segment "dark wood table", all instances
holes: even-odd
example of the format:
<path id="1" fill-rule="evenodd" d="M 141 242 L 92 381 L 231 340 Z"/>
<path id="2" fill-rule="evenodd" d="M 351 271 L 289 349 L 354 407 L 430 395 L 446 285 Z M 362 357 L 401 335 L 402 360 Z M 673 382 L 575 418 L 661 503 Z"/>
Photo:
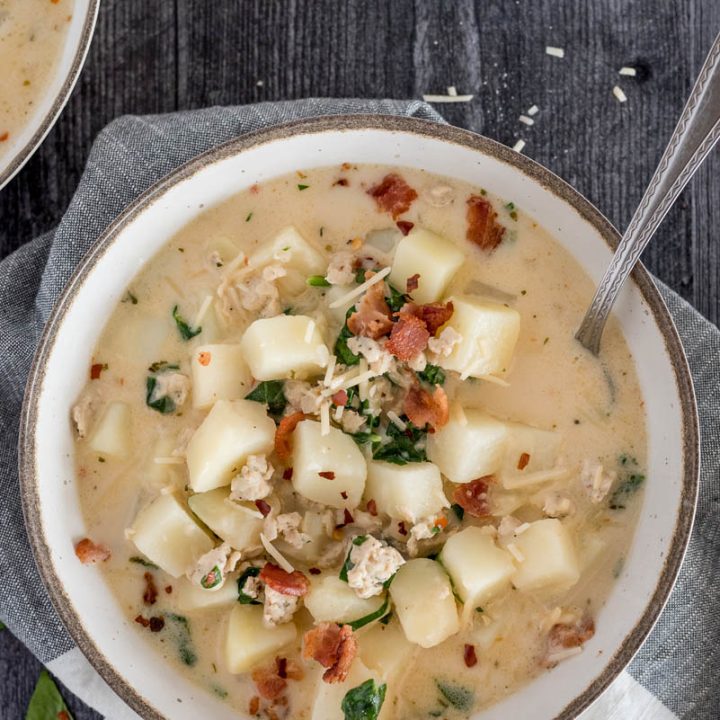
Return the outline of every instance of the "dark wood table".
<path id="1" fill-rule="evenodd" d="M 705 54 L 720 26 L 720 3 L 716 0 L 457 0 L 309 0 L 171 0 L 104 0 L 86 67 L 64 113 L 34 158 L 0 194 L 0 258 L 58 222 L 76 187 L 95 135 L 108 121 L 122 114 L 162 113 L 217 104 L 227 105 L 312 96 L 417 98 L 427 93 L 445 94 L 448 85 L 476 96 L 471 103 L 435 106 L 451 122 L 511 145 L 521 138 L 527 143 L 524 151 L 578 188 L 621 229 L 627 224 L 673 128 Z M 651 270 L 715 323 L 720 317 L 720 152 L 712 156 L 680 198 L 643 258 Z M 22 719 L 40 666 L 7 631 L 0 632 L 0 718 Z M 72 697 L 67 698 L 78 720 L 99 717 Z M 534 104 L 541 108 L 531 128 L 517 120 Z M 545 54 L 547 45 L 565 49 L 563 60 Z M 611 93 L 616 83 L 629 98 L 622 105 Z M 623 65 L 637 67 L 635 78 L 617 75 Z"/>

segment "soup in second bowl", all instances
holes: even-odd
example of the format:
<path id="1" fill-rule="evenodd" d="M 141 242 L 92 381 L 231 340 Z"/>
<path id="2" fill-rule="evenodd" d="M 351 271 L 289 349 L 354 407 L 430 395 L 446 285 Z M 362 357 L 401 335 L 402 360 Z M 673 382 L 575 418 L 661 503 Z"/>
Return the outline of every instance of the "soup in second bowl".
<path id="1" fill-rule="evenodd" d="M 517 689 L 536 675 L 581 653 L 596 631 L 595 617 L 621 571 L 639 509 L 646 449 L 643 406 L 632 358 L 616 323 L 606 331 L 602 362 L 582 350 L 572 334 L 593 287 L 569 253 L 509 199 L 494 198 L 481 188 L 409 169 L 346 165 L 302 172 L 254 187 L 201 214 L 152 259 L 126 290 L 94 351 L 87 386 L 74 409 L 78 480 L 89 533 L 75 548 L 82 562 L 99 562 L 129 621 L 171 662 L 183 666 L 189 677 L 251 717 L 354 720 L 467 717 Z"/>

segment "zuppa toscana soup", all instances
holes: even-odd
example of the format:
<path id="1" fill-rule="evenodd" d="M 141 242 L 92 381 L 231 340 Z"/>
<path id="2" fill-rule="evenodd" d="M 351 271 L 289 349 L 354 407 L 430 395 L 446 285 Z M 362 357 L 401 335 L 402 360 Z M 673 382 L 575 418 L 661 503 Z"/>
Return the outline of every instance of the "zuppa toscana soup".
<path id="1" fill-rule="evenodd" d="M 0 0 L 0 103 L 0 161 L 10 146 L 10 142 L 31 118 L 48 85 L 61 54 L 75 0 Z"/>
<path id="2" fill-rule="evenodd" d="M 88 383 L 72 412 L 77 434 L 77 474 L 89 535 L 74 539 L 80 561 L 98 562 L 133 626 L 194 681 L 252 717 L 357 720 L 467 717 L 577 654 L 593 639 L 596 614 L 620 573 L 639 509 L 646 453 L 643 406 L 631 355 L 616 324 L 606 330 L 602 361 L 583 352 L 572 333 L 592 290 L 591 283 L 570 255 L 507 198 L 495 198 L 479 187 L 409 169 L 348 165 L 302 172 L 257 185 L 216 207 L 205 209 L 152 259 L 127 289 L 94 349 Z"/>

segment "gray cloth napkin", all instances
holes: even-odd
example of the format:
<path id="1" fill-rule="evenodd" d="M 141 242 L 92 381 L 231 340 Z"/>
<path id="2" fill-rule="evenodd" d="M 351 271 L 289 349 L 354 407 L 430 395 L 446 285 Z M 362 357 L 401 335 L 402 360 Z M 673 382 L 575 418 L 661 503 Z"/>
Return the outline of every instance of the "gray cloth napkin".
<path id="1" fill-rule="evenodd" d="M 31 554 L 22 515 L 17 470 L 18 425 L 25 382 L 39 335 L 55 302 L 80 259 L 106 227 L 133 199 L 176 167 L 209 148 L 247 132 L 297 118 L 343 113 L 376 113 L 404 115 L 445 122 L 431 107 L 418 101 L 312 99 L 229 108 L 217 108 L 159 116 L 118 118 L 98 134 L 78 189 L 57 229 L 27 244 L 0 263 L 0 497 L 0 578 L 0 618 L 22 642 L 72 689 L 103 713 L 126 717 L 107 688 L 71 658 L 79 654 L 48 599 Z M 716 609 L 720 604 L 720 525 L 717 521 L 720 499 L 720 451 L 717 444 L 720 437 L 720 332 L 669 289 L 661 287 L 687 350 L 697 391 L 703 435 L 701 492 L 696 526 L 680 580 L 655 630 L 632 664 L 616 697 L 598 717 L 630 720 L 667 718 L 718 719 L 720 711 L 720 620 Z"/>

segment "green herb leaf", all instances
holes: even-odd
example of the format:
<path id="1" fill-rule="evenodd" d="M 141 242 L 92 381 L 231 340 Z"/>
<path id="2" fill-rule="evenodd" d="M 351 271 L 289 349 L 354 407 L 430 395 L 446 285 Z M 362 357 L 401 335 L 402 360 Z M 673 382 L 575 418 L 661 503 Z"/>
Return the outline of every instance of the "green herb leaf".
<path id="1" fill-rule="evenodd" d="M 399 312 L 402 307 L 408 302 L 409 296 L 396 289 L 393 285 L 388 284 L 390 292 L 390 296 L 385 298 L 392 312 Z"/>
<path id="2" fill-rule="evenodd" d="M 276 418 L 280 417 L 285 409 L 287 402 L 284 392 L 284 381 L 281 380 L 261 381 L 246 397 L 246 399 L 262 403 L 267 405 L 269 414 Z"/>
<path id="3" fill-rule="evenodd" d="M 474 702 L 474 691 L 455 684 L 435 679 L 436 686 L 444 699 L 452 706 L 461 711 L 468 712 L 472 709 Z"/>
<path id="4" fill-rule="evenodd" d="M 185 321 L 179 313 L 178 307 L 177 305 L 173 307 L 172 316 L 175 321 L 176 325 L 181 336 L 184 341 L 187 341 L 200 334 L 202 330 L 202 327 L 195 328 L 191 328 L 189 324 Z"/>
<path id="5" fill-rule="evenodd" d="M 138 300 L 136 296 L 131 292 L 128 290 L 123 298 L 121 302 L 124 303 L 130 302 L 133 306 L 138 304 Z"/>
<path id="6" fill-rule="evenodd" d="M 371 678 L 347 692 L 342 701 L 341 708 L 344 714 L 344 720 L 377 720 L 385 698 L 386 690 L 386 684 L 376 685 L 375 681 Z"/>
<path id="7" fill-rule="evenodd" d="M 166 618 L 173 622 L 175 639 L 177 643 L 179 656 L 184 665 L 193 667 L 197 662 L 197 655 L 193 646 L 189 622 L 186 617 L 172 613 L 167 613 Z"/>
<path id="8" fill-rule="evenodd" d="M 351 547 L 349 550 L 344 563 L 339 574 L 339 578 L 346 583 L 348 582 L 348 572 L 355 566 L 350 559 L 353 547 Z M 359 535 L 352 539 L 352 546 L 360 546 L 367 540 L 367 535 Z"/>
<path id="9" fill-rule="evenodd" d="M 238 579 L 237 583 L 238 589 L 238 602 L 245 604 L 257 605 L 261 604 L 258 600 L 244 593 L 245 584 L 249 578 L 258 576 L 261 570 L 259 567 L 250 566 L 244 571 Z"/>
<path id="10" fill-rule="evenodd" d="M 319 275 L 313 275 L 308 277 L 306 281 L 307 285 L 314 287 L 330 287 L 331 283 L 323 276 Z"/>
<path id="11" fill-rule="evenodd" d="M 303 184 L 298 184 L 297 187 L 299 191 L 302 191 L 310 187 L 309 185 Z"/>
<path id="12" fill-rule="evenodd" d="M 129 562 L 141 565 L 141 566 L 152 569 L 159 569 L 157 565 L 146 559 L 140 556 L 133 556 L 129 558 Z"/>
<path id="13" fill-rule="evenodd" d="M 406 464 L 410 462 L 425 462 L 427 458 L 425 447 L 427 431 L 414 426 L 406 417 L 402 417 L 407 426 L 405 430 L 401 430 L 393 423 L 389 423 L 386 431 L 389 441 L 377 447 L 373 453 L 373 459 L 389 462 L 400 465 Z"/>
<path id="14" fill-rule="evenodd" d="M 348 623 L 353 630 L 357 630 L 376 620 L 383 618 L 386 614 L 389 606 L 389 598 L 386 596 L 384 603 L 376 611 L 349 623 Z"/>
<path id="15" fill-rule="evenodd" d="M 244 221 L 248 222 L 252 219 L 253 215 L 253 214 L 252 210 L 246 217 L 246 220 Z"/>
<path id="16" fill-rule="evenodd" d="M 639 489 L 642 485 L 645 479 L 644 474 L 633 473 L 628 475 L 626 479 L 616 488 L 610 496 L 608 503 L 609 508 L 613 510 L 618 510 L 625 509 L 629 500 Z"/>
<path id="17" fill-rule="evenodd" d="M 356 271 L 355 276 L 355 282 L 359 285 L 365 282 L 365 277 L 366 269 L 364 268 L 360 268 Z"/>
<path id="18" fill-rule="evenodd" d="M 176 409 L 176 403 L 168 396 L 155 397 L 155 390 L 157 383 L 156 377 L 152 376 L 148 376 L 146 380 L 146 402 L 147 406 L 163 414 L 168 414 L 173 413 Z"/>
<path id="19" fill-rule="evenodd" d="M 423 371 L 417 373 L 418 377 L 422 380 L 432 385 L 443 385 L 445 381 L 446 377 L 443 369 L 436 365 L 428 364 Z"/>
<path id="20" fill-rule="evenodd" d="M 354 337 L 353 333 L 349 330 L 347 322 L 348 318 L 355 312 L 354 305 L 346 312 L 346 321 L 339 334 L 334 347 L 334 353 L 337 357 L 339 361 L 347 366 L 351 366 L 359 364 L 360 360 L 360 356 L 352 352 L 347 345 L 347 339 Z"/>
<path id="21" fill-rule="evenodd" d="M 59 718 L 66 720 L 73 720 L 70 712 L 61 695 L 57 686 L 47 671 L 43 669 L 39 676 L 25 715 L 25 720 L 55 720 Z"/>

